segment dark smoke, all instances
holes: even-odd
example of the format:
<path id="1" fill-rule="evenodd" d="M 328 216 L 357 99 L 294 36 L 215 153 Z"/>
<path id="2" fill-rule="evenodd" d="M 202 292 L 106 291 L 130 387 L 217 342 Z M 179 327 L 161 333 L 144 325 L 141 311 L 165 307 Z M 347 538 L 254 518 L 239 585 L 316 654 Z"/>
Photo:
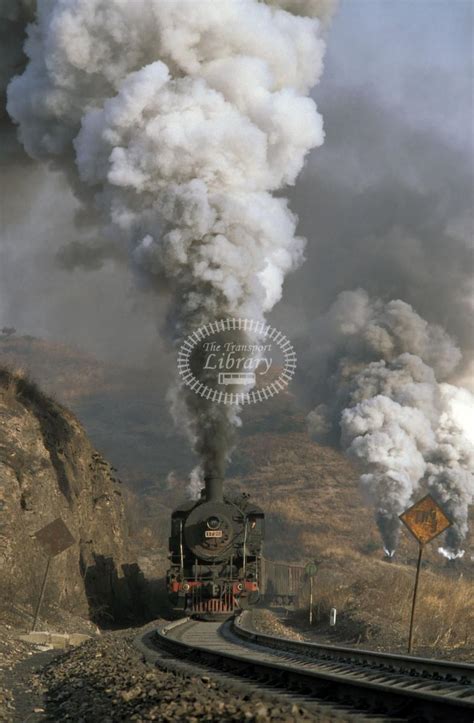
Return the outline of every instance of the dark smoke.
<path id="1" fill-rule="evenodd" d="M 98 270 L 102 268 L 105 262 L 109 260 L 126 261 L 126 256 L 116 242 L 106 242 L 98 243 L 75 240 L 61 247 L 56 254 L 56 260 L 59 268 L 69 271 L 76 269 L 82 269 L 86 271 Z"/>
<path id="2" fill-rule="evenodd" d="M 325 48 L 319 16 L 328 19 L 329 0 L 302 0 L 282 11 L 278 1 L 270 5 L 252 0 L 200 1 L 199 5 L 182 0 L 165 3 L 149 0 L 138 5 L 109 0 L 105 16 L 101 0 L 67 0 L 63 3 L 39 3 L 36 23 L 29 26 L 26 50 L 30 61 L 23 73 L 9 83 L 7 111 L 18 124 L 21 141 L 31 157 L 62 169 L 84 208 L 94 206 L 104 225 L 104 235 L 127 247 L 134 267 L 161 292 L 164 286 L 172 293 L 181 339 L 204 322 L 235 316 L 260 320 L 280 299 L 285 275 L 301 264 L 304 241 L 295 234 L 296 221 L 285 200 L 272 194 L 295 182 L 309 150 L 323 143 L 322 118 L 308 92 L 319 80 Z M 196 451 L 213 459 L 202 459 L 203 468 L 221 466 L 229 453 L 228 428 L 239 424 L 235 409 L 216 409 L 184 390 L 182 427 L 191 429 Z M 75 246 L 60 253 L 59 261 L 71 268 L 100 266 L 106 253 Z"/>
<path id="3" fill-rule="evenodd" d="M 34 19 L 36 0 L 3 0 L 0 4 L 0 159 L 2 163 L 29 164 L 31 163 L 17 139 L 16 129 L 6 110 L 6 91 L 8 84 L 13 76 L 22 72 L 26 66 L 27 60 L 23 47 L 26 37 L 26 25 Z M 2 174 L 3 180 L 6 181 L 4 172 Z"/>
<path id="4" fill-rule="evenodd" d="M 471 361 L 474 348 L 474 326 L 471 301 L 474 254 L 472 243 L 473 216 L 472 195 L 474 172 L 469 153 L 449 144 L 433 131 L 408 124 L 402 115 L 390 111 L 372 96 L 360 91 L 356 94 L 345 88 L 337 97 L 322 100 L 327 129 L 326 142 L 314 163 L 309 165 L 290 200 L 300 219 L 299 231 L 308 238 L 306 263 L 295 278 L 289 278 L 286 287 L 286 302 L 305 311 L 304 323 L 299 317 L 293 321 L 302 327 L 301 345 L 309 344 L 308 359 L 325 339 L 311 337 L 311 318 L 324 311 L 341 291 L 361 286 L 372 296 L 388 299 L 399 298 L 412 305 L 422 317 L 447 329 L 463 352 L 465 365 Z"/>

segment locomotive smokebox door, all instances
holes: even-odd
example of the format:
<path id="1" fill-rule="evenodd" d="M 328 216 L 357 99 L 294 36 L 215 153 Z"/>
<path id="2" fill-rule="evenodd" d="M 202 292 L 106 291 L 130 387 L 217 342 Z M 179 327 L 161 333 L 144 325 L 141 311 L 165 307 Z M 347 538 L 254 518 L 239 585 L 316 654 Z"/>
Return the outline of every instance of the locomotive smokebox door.
<path id="1" fill-rule="evenodd" d="M 232 544 L 234 536 L 233 523 L 229 508 L 224 502 L 209 502 L 193 509 L 189 515 L 185 525 L 184 534 L 185 541 L 187 546 L 197 558 L 210 561 L 221 560 L 225 558 Z"/>

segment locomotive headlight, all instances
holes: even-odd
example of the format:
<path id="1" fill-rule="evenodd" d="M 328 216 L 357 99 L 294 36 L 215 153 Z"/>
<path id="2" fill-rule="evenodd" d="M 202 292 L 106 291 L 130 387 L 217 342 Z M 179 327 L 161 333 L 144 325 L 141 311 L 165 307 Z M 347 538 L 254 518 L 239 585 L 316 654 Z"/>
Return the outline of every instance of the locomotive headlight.
<path id="1" fill-rule="evenodd" d="M 182 586 L 182 588 L 184 592 L 188 592 L 190 589 L 190 585 L 188 583 L 184 583 Z"/>
<path id="2" fill-rule="evenodd" d="M 221 523 L 218 517 L 214 516 L 212 516 L 208 518 L 207 523 L 206 522 L 207 526 L 210 530 L 217 530 L 220 526 Z"/>
<path id="3" fill-rule="evenodd" d="M 242 591 L 243 589 L 243 584 L 239 582 L 236 587 L 238 591 Z"/>

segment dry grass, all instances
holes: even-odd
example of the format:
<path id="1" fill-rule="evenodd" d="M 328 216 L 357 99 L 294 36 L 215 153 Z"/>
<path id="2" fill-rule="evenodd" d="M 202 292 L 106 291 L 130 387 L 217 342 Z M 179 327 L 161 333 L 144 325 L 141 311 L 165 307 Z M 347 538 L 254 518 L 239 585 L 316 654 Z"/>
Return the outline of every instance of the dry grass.
<path id="1" fill-rule="evenodd" d="M 357 554 L 341 555 L 342 550 L 328 549 L 328 558 L 322 562 L 315 580 L 315 605 L 318 628 L 328 632 L 327 623 L 331 608 L 335 607 L 339 613 L 337 627 L 332 632 L 341 638 L 367 644 L 373 647 L 388 650 L 403 650 L 406 645 L 416 568 L 371 559 Z M 430 655 L 470 658 L 474 651 L 474 611 L 472 582 L 463 578 L 462 574 L 450 577 L 428 569 L 421 570 L 416 612 L 414 635 L 416 649 Z M 303 609 L 308 609 L 308 589 L 304 590 L 300 603 Z"/>
<path id="2" fill-rule="evenodd" d="M 374 521 L 372 510 L 364 504 L 359 491 L 357 472 L 338 451 L 312 442 L 303 430 L 284 434 L 265 433 L 244 438 L 239 448 L 252 474 L 230 480 L 229 487 L 240 487 L 252 493 L 252 497 L 264 508 L 267 520 L 266 553 L 270 558 L 304 563 L 315 558 L 321 562 L 316 580 L 316 605 L 320 620 L 317 630 L 346 641 L 359 641 L 366 646 L 402 652 L 406 647 L 417 554 L 417 548 L 409 534 L 402 530 L 396 560 L 392 563 L 383 562 L 380 537 Z M 420 582 L 415 630 L 416 651 L 429 655 L 471 658 L 474 652 L 474 593 L 472 565 L 468 553 L 460 565 L 449 565 L 437 554 L 435 543 L 427 547 Z M 327 626 L 331 607 L 338 609 L 338 623 L 335 631 Z"/>
<path id="3" fill-rule="evenodd" d="M 17 365 L 8 365 L 0 369 L 0 389 L 6 394 L 10 396 L 16 396 L 19 383 L 27 379 L 27 375 L 24 369 Z"/>
<path id="4" fill-rule="evenodd" d="M 0 368 L 0 392 L 17 400 L 26 406 L 31 406 L 35 408 L 45 409 L 52 412 L 59 408 L 54 398 L 50 395 L 45 394 L 38 384 L 29 376 L 24 367 L 12 365 L 6 366 L 1 365 Z"/>
<path id="5" fill-rule="evenodd" d="M 341 554 L 345 556 L 355 553 L 379 560 L 383 557 L 382 543 L 375 522 L 372 508 L 362 501 L 358 480 L 358 472 L 338 450 L 313 442 L 303 430 L 283 434 L 262 433 L 242 438 L 239 444 L 239 453 L 249 471 L 244 475 L 235 476 L 227 481 L 227 488 L 247 490 L 264 509 L 267 517 L 266 553 L 270 558 L 303 562 L 313 558 L 327 555 L 329 549 L 341 548 Z M 402 528 L 396 561 L 412 564 L 417 554 L 412 537 Z M 426 548 L 425 559 L 440 571 L 446 567 L 446 561 L 437 554 L 438 540 Z M 465 570 L 472 569 L 469 552 L 473 538 L 472 533 L 466 538 L 466 553 L 463 563 Z"/>
<path id="6" fill-rule="evenodd" d="M 381 562 L 382 549 L 372 510 L 363 503 L 359 490 L 357 470 L 336 450 L 316 444 L 307 437 L 303 418 L 290 398 L 281 396 L 244 410 L 244 427 L 225 486 L 228 492 L 247 491 L 266 513 L 266 557 L 303 564 L 313 558 L 323 561 L 316 581 L 321 630 L 332 606 L 339 610 L 337 633 L 346 640 L 369 641 L 371 646 L 401 650 L 406 641 L 417 551 L 409 535 L 403 530 L 395 563 Z M 170 423 L 159 386 L 146 375 L 126 375 L 124 370 L 100 364 L 69 348 L 26 338 L 13 338 L 0 343 L 0 363 L 9 360 L 19 368 L 0 377 L 0 386 L 12 393 L 35 393 L 20 368 L 30 369 L 44 387 L 72 405 L 86 423 L 95 443 L 110 457 L 130 484 L 143 485 L 139 495 L 126 500 L 137 554 L 166 553 L 170 510 L 185 498 L 186 472 L 193 466 L 185 442 L 169 434 Z M 474 627 L 472 579 L 474 572 L 471 560 L 472 536 L 466 540 L 467 553 L 457 568 L 449 567 L 436 552 L 437 542 L 427 547 L 421 581 L 415 637 L 420 650 L 460 656 L 462 651 L 474 648 L 471 631 Z M 170 469 L 175 470 L 174 482 L 165 482 Z"/>

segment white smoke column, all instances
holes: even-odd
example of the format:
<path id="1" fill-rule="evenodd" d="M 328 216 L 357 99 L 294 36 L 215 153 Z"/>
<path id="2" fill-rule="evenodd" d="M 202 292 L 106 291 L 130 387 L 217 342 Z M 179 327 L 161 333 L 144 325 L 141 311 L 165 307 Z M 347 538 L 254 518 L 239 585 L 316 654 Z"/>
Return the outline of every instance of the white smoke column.
<path id="1" fill-rule="evenodd" d="M 25 50 L 30 60 L 25 72 L 8 86 L 8 111 L 20 128 L 20 138 L 31 157 L 58 162 L 70 172 L 72 163 L 109 224 L 108 235 L 128 246 L 133 262 L 161 289 L 168 285 L 173 291 L 175 337 L 179 339 L 196 326 L 224 316 L 243 316 L 259 320 L 281 297 L 284 276 L 302 262 L 304 241 L 295 236 L 296 220 L 284 199 L 272 197 L 271 192 L 294 183 L 309 150 L 323 142 L 322 120 L 308 92 L 320 77 L 324 52 L 319 15 L 327 22 L 331 4 L 324 0 L 299 0 L 293 4 L 285 1 L 267 4 L 253 0 L 132 0 L 43 0 L 38 3 L 36 23 L 30 27 Z M 222 473 L 238 416 L 184 393 L 185 425 L 203 462 L 203 472 Z"/>
<path id="2" fill-rule="evenodd" d="M 428 466 L 428 481 L 430 492 L 442 505 L 455 524 L 446 532 L 445 546 L 439 548 L 439 552 L 451 560 L 463 556 L 462 542 L 468 531 L 468 512 L 474 498 L 474 396 L 468 391 L 445 383 L 440 386 L 443 409 L 436 433 L 437 444 Z"/>
<path id="3" fill-rule="evenodd" d="M 427 452 L 434 439 L 429 423 L 420 411 L 412 407 L 406 407 L 384 395 L 377 395 L 344 410 L 341 417 L 342 444 L 346 452 L 371 471 L 360 477 L 362 488 L 373 502 L 376 510 L 376 520 L 383 537 L 385 549 L 392 554 L 396 547 L 398 538 L 398 517 L 408 506 L 413 494 L 426 469 L 423 453 Z"/>
<path id="4" fill-rule="evenodd" d="M 386 303 L 370 299 L 364 290 L 341 293 L 320 325 L 319 331 L 329 360 L 326 364 L 326 398 L 322 388 L 315 393 L 323 400 L 308 416 L 309 430 L 317 437 L 340 429 L 340 439 L 343 449 L 365 469 L 361 477 L 362 489 L 374 505 L 376 518 L 387 554 L 394 554 L 399 534 L 398 515 L 408 507 L 422 480 L 428 479 L 429 489 L 451 515 L 456 525 L 447 533 L 446 546 L 455 555 L 467 530 L 467 513 L 474 494 L 472 472 L 474 465 L 472 442 L 468 436 L 469 424 L 474 418 L 474 400 L 470 392 L 439 382 L 451 376 L 460 360 L 460 352 L 452 340 L 439 326 L 428 324 L 407 304 L 399 300 Z"/>
<path id="5" fill-rule="evenodd" d="M 188 496 L 193 500 L 197 500 L 199 499 L 204 482 L 201 468 L 198 466 L 193 469 L 190 474 L 187 489 Z"/>

